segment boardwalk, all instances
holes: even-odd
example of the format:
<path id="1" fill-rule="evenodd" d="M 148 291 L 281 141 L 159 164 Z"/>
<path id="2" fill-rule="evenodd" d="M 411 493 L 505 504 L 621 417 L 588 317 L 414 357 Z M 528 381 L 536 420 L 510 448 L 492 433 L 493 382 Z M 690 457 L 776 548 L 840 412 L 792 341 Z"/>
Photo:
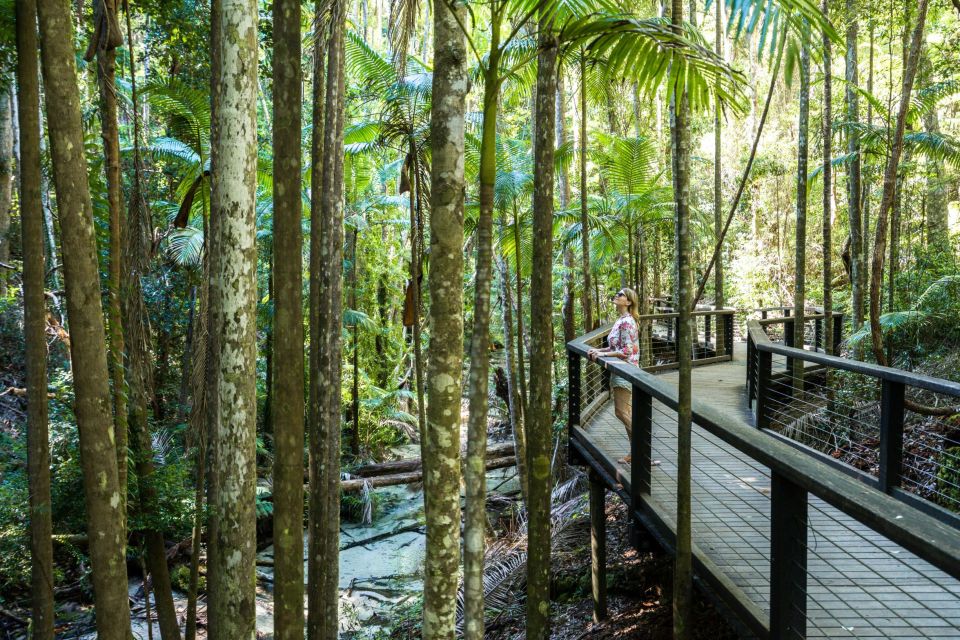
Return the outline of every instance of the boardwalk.
<path id="1" fill-rule="evenodd" d="M 807 637 L 836 638 L 960 638 L 960 582 L 820 500 L 810 498 L 807 544 Z M 765 620 L 769 614 L 770 576 L 770 477 L 769 470 L 695 425 L 693 435 L 693 533 L 696 556 L 702 569 L 708 570 L 730 608 L 756 620 Z M 644 499 L 653 519 L 669 530 L 676 511 L 676 421 L 674 413 L 654 400 L 653 421 L 651 494 Z M 743 344 L 738 344 L 734 361 L 695 368 L 693 372 L 694 397 L 712 405 L 742 423 L 753 426 L 753 416 L 746 404 Z M 616 461 L 628 452 L 629 445 L 624 428 L 608 403 L 574 434 L 594 453 L 598 462 L 629 491 L 630 467 Z M 676 383 L 676 371 L 659 376 Z"/>

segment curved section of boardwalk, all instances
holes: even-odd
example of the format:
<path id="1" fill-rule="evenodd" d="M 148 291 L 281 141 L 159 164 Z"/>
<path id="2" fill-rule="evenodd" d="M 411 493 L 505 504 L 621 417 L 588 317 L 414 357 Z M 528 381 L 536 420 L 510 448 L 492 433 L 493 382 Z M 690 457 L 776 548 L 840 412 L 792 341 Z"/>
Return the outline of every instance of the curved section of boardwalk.
<path id="1" fill-rule="evenodd" d="M 806 637 L 829 638 L 960 638 L 960 582 L 821 500 L 810 497 L 806 546 Z M 699 573 L 753 633 L 763 636 L 770 610 L 770 470 L 694 424 L 693 435 L 693 536 Z M 651 493 L 643 497 L 649 525 L 670 545 L 676 508 L 676 414 L 655 400 L 653 406 Z M 745 425 L 754 426 L 754 418 L 746 403 L 744 345 L 738 344 L 733 361 L 693 369 L 694 398 L 708 403 Z M 573 433 L 607 475 L 630 491 L 630 466 L 618 462 L 630 449 L 625 430 L 609 402 Z M 676 383 L 676 371 L 659 376 Z"/>

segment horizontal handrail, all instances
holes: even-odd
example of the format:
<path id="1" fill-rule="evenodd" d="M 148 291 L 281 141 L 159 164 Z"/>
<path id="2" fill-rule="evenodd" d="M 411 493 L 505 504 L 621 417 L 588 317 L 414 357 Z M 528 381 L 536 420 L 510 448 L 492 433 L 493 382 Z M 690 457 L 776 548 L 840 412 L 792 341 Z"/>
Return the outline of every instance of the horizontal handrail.
<path id="1" fill-rule="evenodd" d="M 802 360 L 826 366 L 835 369 L 857 373 L 938 393 L 960 397 L 960 383 L 890 367 L 788 346 L 772 341 L 763 329 L 764 324 L 763 320 L 749 320 L 747 324 L 748 334 L 756 349 L 774 354 Z M 776 321 L 791 320 L 791 318 L 777 318 Z"/>
<path id="2" fill-rule="evenodd" d="M 773 476 L 779 476 L 851 516 L 955 578 L 960 579 L 960 531 L 912 506 L 855 479 L 836 468 L 791 446 L 767 433 L 740 423 L 728 415 L 695 398 L 692 402 L 693 422 L 751 458 L 769 468 Z M 677 387 L 639 368 L 619 361 L 602 360 L 602 366 L 631 382 L 635 390 L 658 400 L 670 409 L 678 410 L 679 402 Z M 769 341 L 764 334 L 761 348 L 796 357 L 806 356 L 829 365 L 843 364 L 845 359 L 794 349 L 781 352 L 781 347 Z M 590 347 L 587 342 L 591 336 L 601 335 L 607 327 L 602 328 L 567 343 L 568 353 L 575 357 L 586 357 Z M 897 370 L 884 367 L 882 374 L 893 375 Z M 764 333 L 759 325 L 755 325 L 755 330 Z"/>

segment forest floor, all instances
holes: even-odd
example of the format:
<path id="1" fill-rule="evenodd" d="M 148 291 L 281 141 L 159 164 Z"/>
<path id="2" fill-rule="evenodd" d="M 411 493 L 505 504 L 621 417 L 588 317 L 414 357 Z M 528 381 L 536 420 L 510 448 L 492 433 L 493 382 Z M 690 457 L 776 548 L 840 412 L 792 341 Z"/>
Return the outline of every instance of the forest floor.
<path id="1" fill-rule="evenodd" d="M 592 619 L 593 607 L 591 592 L 590 543 L 588 527 L 584 527 L 585 534 L 577 546 L 554 553 L 552 571 L 552 640 L 625 639 L 651 640 L 672 638 L 672 557 L 659 549 L 653 552 L 638 553 L 630 543 L 625 504 L 616 497 L 608 494 L 606 513 L 608 620 L 595 624 Z M 736 639 L 737 635 L 703 594 L 695 591 L 693 637 L 714 640 Z M 488 628 L 486 638 L 494 640 L 516 640 L 524 637 L 525 610 L 518 607 L 498 622 L 495 629 Z"/>

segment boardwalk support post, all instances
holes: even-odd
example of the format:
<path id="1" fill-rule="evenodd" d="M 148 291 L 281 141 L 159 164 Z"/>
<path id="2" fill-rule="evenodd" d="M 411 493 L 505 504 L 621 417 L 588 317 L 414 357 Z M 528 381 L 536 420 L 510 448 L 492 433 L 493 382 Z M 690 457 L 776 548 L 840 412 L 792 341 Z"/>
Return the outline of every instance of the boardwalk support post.
<path id="1" fill-rule="evenodd" d="M 889 494 L 896 487 L 900 485 L 902 466 L 903 444 L 904 404 L 905 385 L 883 379 L 881 397 L 879 479 L 879 490 Z"/>
<path id="2" fill-rule="evenodd" d="M 599 622 L 607 618 L 606 580 L 606 525 L 605 502 L 606 489 L 602 479 L 592 470 L 589 476 L 589 499 L 591 538 L 591 571 L 593 606 L 593 622 Z"/>
<path id="3" fill-rule="evenodd" d="M 572 432 L 574 427 L 579 425 L 581 416 L 580 402 L 581 398 L 581 377 L 580 356 L 572 351 L 568 351 L 568 413 L 567 420 L 568 464 L 576 465 L 581 463 L 575 449 L 572 445 Z"/>
<path id="4" fill-rule="evenodd" d="M 770 587 L 770 637 L 779 639 L 806 638 L 807 562 L 806 548 L 808 492 L 774 471 L 771 477 L 771 544 Z"/>
<path id="5" fill-rule="evenodd" d="M 843 314 L 838 313 L 834 313 L 833 320 L 833 351 L 832 355 L 839 355 L 840 351 L 840 343 L 842 342 L 843 326 Z"/>
<path id="6" fill-rule="evenodd" d="M 652 398 L 648 392 L 634 386 L 632 390 L 631 408 L 632 412 L 630 436 L 630 510 L 631 514 L 629 531 L 631 544 L 638 550 L 646 547 L 641 526 L 635 516 L 641 509 L 643 495 L 651 494 L 652 430 Z"/>
<path id="7" fill-rule="evenodd" d="M 784 342 L 785 346 L 792 347 L 803 348 L 803 344 L 799 345 L 795 345 L 794 334 L 794 320 L 786 320 L 783 322 Z M 786 359 L 786 369 L 788 375 L 792 374 L 794 358 L 788 356 Z"/>
<path id="8" fill-rule="evenodd" d="M 772 368 L 772 352 L 760 350 L 755 346 L 757 352 L 758 362 L 757 380 L 755 414 L 757 427 L 762 429 L 769 427 L 769 412 L 768 405 L 770 398 L 770 392 Z"/>

